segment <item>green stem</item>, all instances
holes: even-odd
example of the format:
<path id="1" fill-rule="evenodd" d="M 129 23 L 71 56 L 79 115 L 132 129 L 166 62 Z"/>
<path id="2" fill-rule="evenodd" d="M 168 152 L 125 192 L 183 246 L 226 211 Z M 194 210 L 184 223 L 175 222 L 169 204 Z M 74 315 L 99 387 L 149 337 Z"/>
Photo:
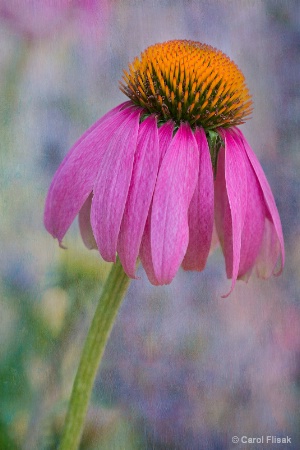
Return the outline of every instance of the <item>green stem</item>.
<path id="1" fill-rule="evenodd" d="M 124 296 L 127 290 L 130 280 L 124 271 L 118 258 L 117 261 L 113 266 L 106 282 L 84 345 L 79 366 L 74 383 L 68 410 L 65 422 L 63 434 L 59 450 L 75 450 L 79 446 L 92 389 L 99 365 L 116 316 Z"/>

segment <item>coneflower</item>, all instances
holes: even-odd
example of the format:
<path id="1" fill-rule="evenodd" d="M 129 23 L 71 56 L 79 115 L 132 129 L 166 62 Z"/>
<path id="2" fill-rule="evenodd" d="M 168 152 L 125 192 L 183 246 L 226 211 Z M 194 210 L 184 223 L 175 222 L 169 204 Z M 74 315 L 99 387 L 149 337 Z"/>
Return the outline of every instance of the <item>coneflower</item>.
<path id="1" fill-rule="evenodd" d="M 242 72 L 225 54 L 208 45 L 186 40 L 176 40 L 151 46 L 135 59 L 124 74 L 121 90 L 131 99 L 108 112 L 80 138 L 67 155 L 55 175 L 46 200 L 45 227 L 60 243 L 77 214 L 83 240 L 88 248 L 97 248 L 104 260 L 115 262 L 117 253 L 128 277 L 135 278 L 136 263 L 139 256 L 151 283 L 157 285 L 170 283 L 181 265 L 187 270 L 203 270 L 211 247 L 214 223 L 225 258 L 227 276 L 232 279 L 232 290 L 238 278 L 248 279 L 254 267 L 261 278 L 280 273 L 284 263 L 284 245 L 280 219 L 271 190 L 258 160 L 237 125 L 242 124 L 252 111 L 252 102 Z M 281 266 L 277 266 L 281 255 Z"/>

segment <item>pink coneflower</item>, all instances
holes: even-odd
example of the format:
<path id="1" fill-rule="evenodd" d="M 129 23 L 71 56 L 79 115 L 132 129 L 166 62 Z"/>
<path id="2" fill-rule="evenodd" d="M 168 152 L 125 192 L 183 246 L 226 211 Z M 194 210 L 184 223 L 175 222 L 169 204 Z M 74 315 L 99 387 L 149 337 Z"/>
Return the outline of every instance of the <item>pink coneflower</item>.
<path id="1" fill-rule="evenodd" d="M 284 245 L 280 220 L 272 193 L 261 166 L 238 127 L 251 112 L 251 100 L 243 75 L 238 68 L 226 55 L 210 46 L 196 42 L 177 40 L 151 46 L 125 72 L 121 89 L 130 99 L 109 112 L 91 127 L 74 145 L 55 174 L 46 200 L 45 225 L 48 231 L 61 242 L 78 212 L 81 235 L 88 248 L 97 248 L 105 261 L 115 261 L 117 253 L 128 277 L 135 278 L 137 258 L 140 259 L 152 284 L 161 285 L 170 283 L 181 265 L 187 270 L 203 270 L 211 248 L 214 222 L 225 258 L 227 275 L 232 281 L 232 290 L 238 278 L 247 279 L 255 266 L 259 277 L 280 273 L 284 263 Z M 281 255 L 281 268 L 277 267 Z"/>

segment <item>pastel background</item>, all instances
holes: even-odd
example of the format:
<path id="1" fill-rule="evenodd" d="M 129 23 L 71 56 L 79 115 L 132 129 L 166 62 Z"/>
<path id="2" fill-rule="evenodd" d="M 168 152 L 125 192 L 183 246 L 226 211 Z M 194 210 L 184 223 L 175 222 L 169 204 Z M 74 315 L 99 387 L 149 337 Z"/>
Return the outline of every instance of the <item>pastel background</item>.
<path id="1" fill-rule="evenodd" d="M 222 253 L 217 249 L 202 273 L 179 273 L 169 287 L 156 288 L 150 285 L 142 268 L 139 272 L 140 279 L 132 282 L 115 324 L 95 386 L 81 449 L 225 450 L 235 448 L 263 448 L 231 443 L 232 436 L 291 436 L 292 443 L 287 448 L 300 449 L 300 309 L 299 305 L 300 285 L 300 178 L 300 3 L 296 0 L 218 0 L 105 0 L 34 0 L 0 0 L 0 270 L 0 449 L 50 450 L 56 448 L 83 341 L 109 267 L 97 253 L 84 249 L 76 222 L 64 241 L 69 250 L 62 250 L 43 228 L 44 199 L 53 174 L 72 143 L 99 117 L 125 99 L 118 87 L 123 68 L 148 45 L 172 39 L 192 39 L 215 46 L 232 58 L 244 73 L 253 98 L 254 110 L 252 117 L 242 128 L 268 176 L 281 216 L 286 245 L 287 263 L 283 276 L 264 281 L 251 278 L 248 284 L 239 283 L 228 299 L 220 298 L 228 289 Z"/>

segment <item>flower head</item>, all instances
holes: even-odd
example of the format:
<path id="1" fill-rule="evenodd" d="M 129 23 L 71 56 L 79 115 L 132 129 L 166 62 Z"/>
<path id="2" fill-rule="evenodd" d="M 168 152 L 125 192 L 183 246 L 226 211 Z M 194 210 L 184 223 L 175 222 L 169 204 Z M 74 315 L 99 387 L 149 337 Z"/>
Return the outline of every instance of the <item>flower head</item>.
<path id="1" fill-rule="evenodd" d="M 109 112 L 92 126 L 75 144 L 65 158 L 54 177 L 46 200 L 45 227 L 60 243 L 77 214 L 82 238 L 88 248 L 97 248 L 105 261 L 115 261 L 117 253 L 128 276 L 135 278 L 136 262 L 140 258 L 151 283 L 158 285 L 170 283 L 181 265 L 187 270 L 203 270 L 212 247 L 214 223 L 225 258 L 227 276 L 232 279 L 232 289 L 238 277 L 247 279 L 255 266 L 259 276 L 266 277 L 275 272 L 280 255 L 282 268 L 284 261 L 284 246 L 280 220 L 272 193 L 261 166 L 237 125 L 242 123 L 251 112 L 251 99 L 242 73 L 226 55 L 210 46 L 194 42 L 177 40 L 151 46 L 124 73 L 121 89 L 130 99 Z"/>
<path id="2" fill-rule="evenodd" d="M 121 90 L 137 105 L 152 113 L 158 114 L 158 118 L 163 121 L 171 119 L 178 125 L 183 121 L 188 122 L 192 127 L 199 126 L 209 130 L 220 126 L 225 127 L 241 124 L 251 111 L 251 99 L 242 73 L 234 63 L 223 53 L 208 45 L 192 41 L 176 40 L 151 46 L 142 53 L 140 58 L 136 58 L 129 67 L 129 71 L 124 71 L 124 83 L 121 83 Z"/>

